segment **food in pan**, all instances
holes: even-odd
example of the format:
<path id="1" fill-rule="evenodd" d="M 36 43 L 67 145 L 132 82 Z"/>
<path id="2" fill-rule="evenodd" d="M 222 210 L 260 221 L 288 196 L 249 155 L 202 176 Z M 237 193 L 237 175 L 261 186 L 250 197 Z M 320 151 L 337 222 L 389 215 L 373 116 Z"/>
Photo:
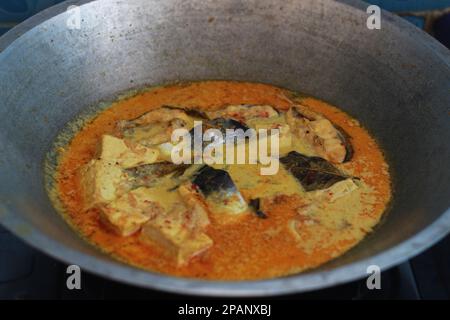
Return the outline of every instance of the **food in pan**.
<path id="1" fill-rule="evenodd" d="M 84 124 L 65 146 L 61 146 L 54 193 L 66 219 L 83 237 L 110 255 L 140 268 L 172 275 L 210 279 L 235 280 L 269 278 L 300 272 L 320 265 L 342 254 L 360 242 L 378 223 L 387 206 L 391 196 L 388 166 L 377 143 L 359 123 L 347 114 L 324 102 L 269 85 L 226 81 L 205 81 L 148 88 L 133 96 L 117 101 Z M 235 152 L 244 150 L 248 158 L 251 150 L 249 135 L 238 141 L 232 132 L 253 132 L 258 141 L 258 153 L 264 145 L 272 149 L 264 155 L 269 162 L 259 158 L 244 163 L 228 162 L 226 147 L 231 140 Z M 178 131 L 188 134 L 187 145 L 196 147 L 184 157 L 184 162 L 174 161 L 173 154 L 177 145 L 173 138 Z M 263 171 L 276 160 L 275 172 L 268 174 Z M 212 131 L 206 142 L 200 139 Z M 269 133 L 264 137 L 259 130 L 265 130 Z M 211 162 L 213 157 L 222 161 Z"/>

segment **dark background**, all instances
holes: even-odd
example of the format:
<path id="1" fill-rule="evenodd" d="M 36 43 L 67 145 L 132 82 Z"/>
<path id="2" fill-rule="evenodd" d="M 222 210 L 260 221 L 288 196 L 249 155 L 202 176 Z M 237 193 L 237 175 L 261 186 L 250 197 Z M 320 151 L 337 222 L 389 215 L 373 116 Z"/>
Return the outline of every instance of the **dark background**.
<path id="1" fill-rule="evenodd" d="M 82 273 L 82 290 L 67 290 L 66 285 L 66 265 L 48 257 L 30 247 L 0 226 L 0 299 L 111 299 L 130 298 L 159 299 L 164 298 L 175 299 L 184 297 L 151 290 L 139 289 L 111 281 L 86 273 Z M 382 290 L 368 290 L 364 280 L 304 294 L 284 296 L 281 298 L 294 299 L 312 299 L 321 298 L 362 300 L 371 299 L 450 299 L 450 235 L 427 251 L 399 266 L 383 272 L 381 277 Z M 394 12 L 426 31 L 450 48 L 450 0 L 373 0 L 368 2 Z M 17 24 L 40 11 L 62 1 L 58 0 L 0 0 L 0 36 Z"/>

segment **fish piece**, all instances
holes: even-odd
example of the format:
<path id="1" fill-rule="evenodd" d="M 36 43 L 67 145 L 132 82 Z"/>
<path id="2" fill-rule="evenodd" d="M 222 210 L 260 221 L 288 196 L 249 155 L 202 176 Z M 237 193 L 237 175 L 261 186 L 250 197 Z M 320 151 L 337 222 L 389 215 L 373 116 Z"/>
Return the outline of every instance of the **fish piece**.
<path id="1" fill-rule="evenodd" d="M 187 115 L 185 111 L 177 108 L 162 107 L 148 112 L 135 119 L 118 121 L 116 126 L 119 133 L 124 137 L 130 140 L 141 144 L 145 146 L 151 146 L 164 143 L 170 141 L 171 139 L 172 132 L 176 129 L 186 128 L 188 131 L 193 125 L 193 119 Z"/>
<path id="2" fill-rule="evenodd" d="M 198 119 L 209 119 L 206 113 L 203 111 L 197 109 L 193 109 L 191 108 L 189 109 L 185 109 L 186 114 L 190 116 L 191 117 Z"/>
<path id="3" fill-rule="evenodd" d="M 99 204 L 104 204 L 112 201 L 122 194 L 129 190 L 128 180 L 128 176 L 121 168 L 121 167 L 114 162 L 94 159 L 80 169 L 80 181 L 83 192 L 83 197 L 86 209 L 88 209 Z"/>
<path id="4" fill-rule="evenodd" d="M 264 118 L 275 117 L 279 114 L 277 110 L 273 107 L 269 105 L 256 105 L 243 104 L 239 105 L 229 105 L 222 109 L 209 112 L 206 112 L 210 119 L 219 118 L 230 118 L 244 123 L 248 120 L 256 118 Z"/>
<path id="5" fill-rule="evenodd" d="M 199 159 L 203 158 L 203 150 L 207 147 L 219 146 L 228 142 L 235 144 L 238 137 L 245 132 L 248 128 L 246 125 L 238 121 L 231 119 L 218 118 L 211 120 L 203 121 L 201 125 L 201 130 L 196 126 L 189 131 L 190 137 L 190 142 L 192 147 L 192 163 Z M 238 132 L 226 133 L 227 129 L 237 130 L 240 129 L 244 132 Z M 209 141 L 207 141 L 203 138 L 206 131 L 209 136 Z M 208 129 L 216 129 L 222 134 L 212 131 L 207 132 Z M 200 148 L 196 149 L 197 144 Z"/>
<path id="6" fill-rule="evenodd" d="M 291 151 L 285 156 L 280 158 L 280 161 L 283 165 L 300 183 L 306 191 L 311 191 L 325 189 L 330 187 L 338 182 L 348 179 L 349 177 L 341 172 L 326 160 L 319 157 L 309 157 L 301 154 L 295 151 Z"/>
<path id="7" fill-rule="evenodd" d="M 268 118 L 264 118 L 260 119 L 261 118 L 254 119 L 248 122 L 249 126 L 253 128 L 257 131 L 264 129 L 268 130 L 268 133 L 270 134 L 272 129 L 279 129 L 279 149 L 282 154 L 290 150 L 292 145 L 292 134 L 290 126 L 286 122 L 284 115 L 280 115 L 280 116 Z M 270 141 L 270 136 L 271 135 L 267 135 L 268 141 Z"/>
<path id="8" fill-rule="evenodd" d="M 134 142 L 150 147 L 171 141 L 171 137 L 174 130 L 179 129 L 186 128 L 187 124 L 182 120 L 178 119 L 174 119 L 168 122 L 157 122 L 150 124 L 127 129 L 122 132 L 122 136 Z"/>
<path id="9" fill-rule="evenodd" d="M 314 149 L 318 156 L 334 163 L 341 163 L 349 161 L 353 155 L 353 149 L 348 134 L 343 131 L 342 128 L 336 126 L 330 121 L 322 115 L 319 114 L 302 105 L 295 105 L 290 108 L 286 115 L 286 120 L 294 133 L 301 139 L 305 139 Z"/>
<path id="10" fill-rule="evenodd" d="M 204 232 L 198 232 L 190 227 L 189 219 L 189 211 L 181 210 L 177 206 L 172 211 L 166 214 L 156 216 L 156 218 L 148 221 L 144 226 L 140 235 L 140 240 L 144 243 L 156 244 L 162 247 L 168 255 L 173 257 L 179 267 L 180 266 L 187 264 L 191 258 L 203 252 L 212 246 L 213 242 Z"/>
<path id="11" fill-rule="evenodd" d="M 100 159 L 111 162 L 114 162 L 122 168 L 129 168 L 144 164 L 149 164 L 153 163 L 157 160 L 159 152 L 157 149 L 149 148 L 133 142 L 125 140 L 109 135 L 103 135 L 101 139 L 99 154 Z"/>
<path id="12" fill-rule="evenodd" d="M 337 134 L 344 145 L 346 151 L 345 156 L 342 162 L 346 162 L 350 161 L 353 157 L 354 155 L 354 151 L 353 147 L 351 143 L 351 136 L 341 127 L 335 124 L 334 125 L 334 126 L 338 132 Z"/>
<path id="13" fill-rule="evenodd" d="M 123 130 L 156 123 L 168 123 L 175 119 L 183 120 L 186 124 L 192 121 L 188 116 L 185 111 L 180 109 L 165 106 L 155 109 L 145 113 L 138 117 L 131 120 L 125 120 L 119 121 L 117 125 Z"/>
<path id="14" fill-rule="evenodd" d="M 129 177 L 133 179 L 133 186 L 145 186 L 150 187 L 155 185 L 161 177 L 169 175 L 174 178 L 177 178 L 183 175 L 186 170 L 192 165 L 188 164 L 175 164 L 171 162 L 159 162 L 157 163 L 142 165 L 125 170 Z"/>
<path id="15" fill-rule="evenodd" d="M 163 108 L 167 108 L 171 109 L 180 110 L 184 111 L 188 116 L 199 119 L 209 119 L 206 113 L 205 112 L 195 108 L 191 108 L 174 106 L 164 105 Z"/>
<path id="16" fill-rule="evenodd" d="M 226 134 L 226 129 L 231 129 L 236 130 L 241 129 L 245 132 L 248 128 L 249 129 L 247 125 L 233 119 L 220 118 L 216 118 L 211 120 L 205 121 L 202 124 L 202 130 L 195 130 L 195 127 L 190 130 L 190 134 L 192 138 L 192 145 L 195 138 L 199 139 L 203 139 L 203 134 L 209 129 L 216 129 L 220 130 L 223 136 L 223 140 L 221 140 L 221 143 L 225 142 Z M 235 135 L 228 136 L 234 139 Z M 209 144 L 209 142 L 204 141 L 204 144 Z M 201 135 L 202 136 L 197 136 L 197 133 Z"/>
<path id="17" fill-rule="evenodd" d="M 209 209 L 215 213 L 225 213 L 234 215 L 238 215 L 245 212 L 248 208 L 247 204 L 231 178 L 227 171 L 219 169 L 215 169 L 205 164 L 195 175 L 193 181 L 194 185 L 198 187 L 205 199 Z"/>
<path id="18" fill-rule="evenodd" d="M 209 121 L 208 120 L 208 124 L 213 128 L 216 128 L 222 131 L 223 135 L 224 134 L 226 133 L 226 129 L 232 129 L 234 130 L 241 129 L 245 131 L 250 128 L 244 123 L 233 119 L 225 118 L 216 118 Z"/>
<path id="19" fill-rule="evenodd" d="M 144 187 L 141 187 L 124 194 L 115 200 L 101 207 L 101 221 L 118 234 L 122 236 L 130 236 L 136 232 L 148 221 L 163 213 L 163 208 L 155 201 L 154 201 L 150 190 Z"/>

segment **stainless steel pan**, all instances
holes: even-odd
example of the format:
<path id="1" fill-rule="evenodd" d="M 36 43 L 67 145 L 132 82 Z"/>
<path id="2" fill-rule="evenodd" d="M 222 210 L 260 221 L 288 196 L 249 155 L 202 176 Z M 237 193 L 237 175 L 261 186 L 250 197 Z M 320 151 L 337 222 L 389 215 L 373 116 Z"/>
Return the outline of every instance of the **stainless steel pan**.
<path id="1" fill-rule="evenodd" d="M 58 259 L 80 265 L 82 269 L 135 285 L 181 293 L 238 296 L 256 296 L 306 291 L 334 285 L 365 276 L 367 266 L 375 264 L 384 269 L 399 263 L 424 250 L 445 235 L 450 228 L 450 132 L 449 117 L 450 95 L 450 54 L 444 47 L 418 29 L 386 12 L 382 13 L 381 30 L 368 30 L 366 4 L 351 0 L 330 1 L 324 0 L 286 1 L 250 0 L 246 1 L 178 0 L 68 1 L 43 12 L 15 28 L 0 39 L 0 222 L 26 242 Z M 378 229 L 358 246 L 347 254 L 318 269 L 302 274 L 273 280 L 229 283 L 176 278 L 142 271 L 113 260 L 82 241 L 56 213 L 46 194 L 44 187 L 43 160 L 54 138 L 66 123 L 87 107 L 115 97 L 117 93 L 148 84 L 159 84 L 181 80 L 198 80 L 203 79 L 226 79 L 264 82 L 308 93 L 337 105 L 356 117 L 378 138 L 390 161 L 395 181 L 395 195 L 390 212 Z M 68 28 L 67 21 L 75 12 L 66 12 L 67 5 L 80 4 L 80 29 Z"/>

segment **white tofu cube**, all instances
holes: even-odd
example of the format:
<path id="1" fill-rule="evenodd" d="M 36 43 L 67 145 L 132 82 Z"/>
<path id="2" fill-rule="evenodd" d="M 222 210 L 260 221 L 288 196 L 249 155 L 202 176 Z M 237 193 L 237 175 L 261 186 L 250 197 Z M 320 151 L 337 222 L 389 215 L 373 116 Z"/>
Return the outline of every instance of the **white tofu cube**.
<path id="1" fill-rule="evenodd" d="M 138 231 L 144 223 L 157 216 L 163 214 L 164 211 L 160 205 L 156 202 L 151 200 L 151 192 L 148 188 L 142 187 L 124 194 L 117 199 L 101 208 L 101 218 L 104 223 L 111 228 L 118 234 L 124 236 L 128 236 Z"/>
<path id="2" fill-rule="evenodd" d="M 121 194 L 127 191 L 125 184 L 127 176 L 117 164 L 99 160 L 92 160 L 81 169 L 81 179 L 82 189 L 84 192 L 84 200 L 86 209 L 90 208 L 98 204 L 104 204 L 112 201 L 115 199 Z"/>
<path id="3" fill-rule="evenodd" d="M 144 243 L 152 243 L 160 246 L 165 250 L 168 255 L 173 257 L 179 267 L 186 264 L 193 257 L 208 249 L 214 242 L 205 233 L 196 231 L 189 228 L 189 211 L 179 210 L 176 209 L 165 215 L 160 215 L 146 223 L 143 228 L 141 233 L 140 238 Z"/>

